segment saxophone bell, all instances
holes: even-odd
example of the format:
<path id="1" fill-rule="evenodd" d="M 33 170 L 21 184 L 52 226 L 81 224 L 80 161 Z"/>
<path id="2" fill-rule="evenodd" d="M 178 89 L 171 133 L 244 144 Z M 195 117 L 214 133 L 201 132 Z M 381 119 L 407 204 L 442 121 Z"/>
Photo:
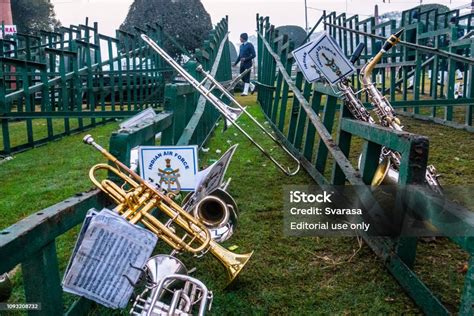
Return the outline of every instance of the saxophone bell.
<path id="1" fill-rule="evenodd" d="M 374 189 L 381 185 L 397 185 L 399 176 L 394 164 L 389 157 L 381 158 L 377 167 L 371 182 L 371 188 Z M 360 154 L 358 160 L 358 169 L 361 169 L 362 158 L 362 154 Z"/>
<path id="2" fill-rule="evenodd" d="M 371 188 L 375 188 L 381 185 L 397 185 L 398 183 L 399 174 L 397 170 L 394 169 L 392 163 L 388 157 L 386 157 L 380 162 L 376 170 L 373 178 L 371 184 Z"/>

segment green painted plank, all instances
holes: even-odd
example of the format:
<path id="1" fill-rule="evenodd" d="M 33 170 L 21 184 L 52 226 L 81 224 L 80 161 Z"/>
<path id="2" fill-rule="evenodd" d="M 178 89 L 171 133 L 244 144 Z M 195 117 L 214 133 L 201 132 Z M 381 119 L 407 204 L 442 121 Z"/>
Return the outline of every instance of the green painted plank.
<path id="1" fill-rule="evenodd" d="M 300 109 L 299 104 L 299 102 L 297 98 L 293 98 L 293 101 L 291 109 L 287 139 L 292 143 L 294 144 L 295 142 L 295 137 L 297 126 Z M 295 87 L 300 91 L 303 83 L 303 76 L 301 72 L 298 72 L 296 76 L 295 85 Z"/>
<path id="2" fill-rule="evenodd" d="M 350 147 L 351 145 L 352 135 L 340 129 L 338 129 L 337 143 L 346 157 L 349 157 Z M 335 161 L 333 164 L 331 184 L 336 185 L 345 185 L 345 178 L 344 174 L 341 169 Z M 350 112 L 347 107 L 343 104 L 341 104 L 341 115 L 339 119 L 339 125 L 340 121 L 343 117 L 347 117 L 351 116 Z"/>
<path id="3" fill-rule="evenodd" d="M 316 131 L 315 127 L 311 124 L 308 123 L 308 128 L 306 136 L 304 148 L 303 155 L 307 160 L 312 161 L 313 149 L 316 135 Z M 322 94 L 318 92 L 315 90 L 313 90 L 313 95 L 311 101 L 311 108 L 314 112 L 316 114 L 320 113 L 319 112 L 320 106 L 321 106 Z"/>
<path id="4" fill-rule="evenodd" d="M 294 143 L 295 147 L 301 150 L 302 148 L 302 144 L 304 132 L 306 131 L 305 128 L 307 124 L 307 116 L 305 111 L 300 108 L 299 111 L 298 115 L 298 119 L 296 127 L 296 131 Z M 309 99 L 311 92 L 312 85 L 306 82 L 305 82 L 304 86 L 303 95 L 305 99 Z"/>
<path id="5" fill-rule="evenodd" d="M 362 153 L 360 167 L 360 171 L 362 175 L 362 178 L 365 184 L 370 185 L 375 174 L 375 172 L 379 164 L 379 159 L 382 147 L 381 145 L 370 141 L 365 143 Z"/>
<path id="6" fill-rule="evenodd" d="M 0 262 L 0 270 L 2 273 L 10 270 L 18 264 L 27 260 L 32 257 L 37 253 L 46 245 L 52 242 L 56 238 L 82 222 L 87 211 L 92 207 L 101 208 L 106 205 L 104 197 L 97 189 L 93 191 L 79 194 L 64 201 L 35 213 L 7 228 L 0 231 L 0 256 L 2 259 Z"/>
<path id="7" fill-rule="evenodd" d="M 54 239 L 37 252 L 32 254 L 23 261 L 22 266 L 22 270 L 26 301 L 27 303 L 38 303 L 42 305 L 39 310 L 29 311 L 27 315 L 42 315 L 46 316 L 53 315 L 59 315 L 63 313 L 62 290 L 60 281 L 59 270 Z"/>
<path id="8" fill-rule="evenodd" d="M 419 139 L 426 140 L 426 137 L 421 136 L 404 131 L 396 131 L 392 129 L 359 121 L 358 121 L 345 118 L 341 120 L 341 129 L 345 131 L 374 143 L 385 146 L 401 153 L 402 155 L 410 152 L 411 143 Z"/>
<path id="9" fill-rule="evenodd" d="M 331 96 L 327 96 L 327 100 L 324 109 L 325 109 L 323 117 L 323 123 L 330 134 L 333 128 L 336 109 L 336 105 L 338 100 L 337 98 Z M 320 172 L 324 174 L 325 169 L 328 155 L 328 149 L 326 145 L 322 139 L 320 139 L 317 152 L 317 156 L 315 164 L 316 169 Z"/>

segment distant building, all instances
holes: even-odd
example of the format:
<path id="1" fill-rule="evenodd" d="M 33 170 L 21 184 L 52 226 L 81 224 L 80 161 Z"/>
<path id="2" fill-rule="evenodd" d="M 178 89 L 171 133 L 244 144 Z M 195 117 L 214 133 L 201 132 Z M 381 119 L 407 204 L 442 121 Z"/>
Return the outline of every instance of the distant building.
<path id="1" fill-rule="evenodd" d="M 0 0 L 0 23 L 3 21 L 4 24 L 8 24 L 9 25 L 13 24 L 12 13 L 11 8 L 11 4 L 10 0 Z"/>

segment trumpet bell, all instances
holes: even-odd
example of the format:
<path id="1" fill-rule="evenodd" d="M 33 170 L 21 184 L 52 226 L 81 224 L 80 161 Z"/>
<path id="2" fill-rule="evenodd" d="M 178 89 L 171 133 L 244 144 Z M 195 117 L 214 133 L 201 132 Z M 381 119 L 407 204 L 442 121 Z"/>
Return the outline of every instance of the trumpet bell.
<path id="1" fill-rule="evenodd" d="M 229 239 L 232 235 L 238 222 L 238 210 L 236 202 L 229 193 L 221 189 L 217 189 L 209 195 L 200 200 L 190 211 L 193 215 L 207 227 L 213 239 L 219 243 Z"/>
<path id="2" fill-rule="evenodd" d="M 210 243 L 209 251 L 225 266 L 228 274 L 229 280 L 228 284 L 230 284 L 239 274 L 249 260 L 253 254 L 253 252 L 245 254 L 236 254 L 218 244 L 216 241 L 212 240 Z"/>

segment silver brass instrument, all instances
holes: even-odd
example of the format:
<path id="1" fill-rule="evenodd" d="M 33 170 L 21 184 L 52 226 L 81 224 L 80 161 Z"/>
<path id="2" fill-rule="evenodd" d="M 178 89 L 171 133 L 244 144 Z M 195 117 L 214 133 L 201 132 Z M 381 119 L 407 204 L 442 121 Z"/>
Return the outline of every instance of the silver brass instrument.
<path id="1" fill-rule="evenodd" d="M 208 101 L 219 111 L 226 121 L 232 124 L 248 139 L 269 159 L 283 172 L 288 176 L 292 176 L 297 174 L 300 168 L 300 161 L 275 137 L 250 114 L 222 85 L 199 65 L 196 70 L 203 74 L 204 78 L 202 81 L 198 81 L 185 70 L 158 45 L 154 41 L 144 34 L 140 37 L 152 48 L 180 74 L 184 78 Z M 236 122 L 238 118 L 243 112 L 274 142 L 286 152 L 297 165 L 294 171 L 291 171 L 289 167 L 286 168 L 280 163 L 266 150 L 258 143 Z M 221 99 L 211 92 L 216 89 L 224 96 L 233 104 L 237 106 L 236 108 L 224 103 Z M 204 86 L 207 81 L 211 82 L 210 89 Z"/>
<path id="2" fill-rule="evenodd" d="M 192 194 L 189 194 L 183 202 L 183 208 L 192 214 L 207 227 L 211 235 L 212 239 L 219 243 L 229 239 L 232 235 L 237 224 L 238 218 L 238 208 L 236 203 L 232 196 L 224 189 L 220 188 L 215 190 L 210 194 L 197 201 L 196 203 L 188 203 L 191 198 L 192 200 Z"/>
<path id="3" fill-rule="evenodd" d="M 381 50 L 374 57 L 370 59 L 368 63 L 364 65 L 361 71 L 359 79 L 368 95 L 370 101 L 374 107 L 374 111 L 377 115 L 382 126 L 392 128 L 401 132 L 402 128 L 393 108 L 387 99 L 380 92 L 376 87 L 371 78 L 373 70 L 377 63 L 382 59 L 383 55 L 400 41 L 400 37 L 404 30 L 403 28 L 396 33 L 391 35 L 384 44 Z"/>
<path id="4" fill-rule="evenodd" d="M 375 124 L 375 121 L 362 103 L 356 95 L 352 88 L 346 79 L 339 82 L 338 84 L 338 88 L 342 93 L 342 97 L 344 104 L 349 110 L 355 119 L 372 124 Z"/>
<path id="5" fill-rule="evenodd" d="M 197 310 L 197 315 L 202 316 L 211 307 L 213 295 L 201 281 L 189 276 L 186 268 L 182 262 L 173 256 L 167 255 L 158 255 L 149 259 L 146 265 L 145 270 L 147 278 L 147 283 L 144 290 L 137 296 L 130 311 L 130 315 L 196 315 L 195 311 Z"/>
<path id="6" fill-rule="evenodd" d="M 371 185 L 375 187 L 383 183 L 393 185 L 398 183 L 398 171 L 394 169 L 394 165 L 397 169 L 400 162 L 400 157 L 399 153 L 390 150 L 383 146 L 380 159 L 380 163 L 373 178 Z M 351 86 L 348 78 L 345 78 L 338 83 L 338 88 L 342 95 L 343 102 L 355 119 L 372 124 L 376 124 L 375 120 L 372 117 L 354 91 Z M 365 46 L 360 44 L 356 49 L 357 53 L 357 57 L 355 56 L 351 57 L 351 62 L 355 62 L 355 61 Z M 362 156 L 360 154 L 358 162 L 358 167 L 360 170 Z M 386 165 L 392 161 L 393 165 Z"/>
<path id="7" fill-rule="evenodd" d="M 403 130 L 399 119 L 390 103 L 386 98 L 376 87 L 372 80 L 372 73 L 376 64 L 379 63 L 385 53 L 399 42 L 404 29 L 400 29 L 397 33 L 391 35 L 384 44 L 381 50 L 363 67 L 359 78 L 364 87 L 367 92 L 370 102 L 374 105 L 374 110 L 382 126 L 391 128 L 399 131 Z M 380 159 L 381 161 L 376 171 L 372 182 L 372 186 L 377 186 L 381 184 L 394 184 L 398 183 L 398 171 L 401 158 L 399 153 L 383 147 Z M 344 103 L 348 108 L 356 119 L 373 124 L 375 123 L 373 119 L 367 111 L 346 80 L 339 83 L 339 88 L 343 95 Z M 442 190 L 437 178 L 439 177 L 434 166 L 429 165 L 426 170 L 425 179 L 430 188 L 437 193 L 442 194 Z M 360 157 L 359 159 L 359 168 L 360 166 Z"/>
<path id="8" fill-rule="evenodd" d="M 376 64 L 379 63 L 385 53 L 399 42 L 404 29 L 400 29 L 397 33 L 391 35 L 384 44 L 381 50 L 361 69 L 360 80 L 368 94 L 370 102 L 374 105 L 374 111 L 377 115 L 382 126 L 388 127 L 399 131 L 403 130 L 400 121 L 396 116 L 395 112 L 389 101 L 385 97 L 376 87 L 371 78 L 373 70 Z M 442 194 L 442 189 L 437 179 L 439 177 L 434 166 L 431 165 L 427 167 L 425 177 L 427 183 L 431 189 L 439 194 Z M 382 169 L 376 171 L 376 176 L 379 175 L 384 176 L 390 173 L 385 168 L 393 168 L 397 170 L 400 162 L 399 155 L 397 152 L 398 159 L 392 159 L 386 152 L 383 159 L 388 160 L 380 164 L 378 169 Z M 373 183 L 382 183 L 384 180 L 374 177 Z"/>
<path id="9" fill-rule="evenodd" d="M 250 258 L 253 252 L 241 255 L 233 253 L 221 246 L 211 238 L 209 231 L 202 223 L 187 212 L 169 197 L 147 182 L 106 150 L 96 143 L 90 135 L 86 135 L 83 141 L 102 153 L 114 166 L 106 164 L 97 164 L 90 169 L 89 174 L 91 181 L 117 204 L 115 211 L 132 224 L 141 223 L 177 251 L 185 251 L 200 256 L 208 252 L 214 255 L 225 267 L 231 282 L 238 275 Z M 95 172 L 103 170 L 116 175 L 124 181 L 124 185 L 120 187 L 109 179 L 105 179 L 100 182 L 96 179 Z M 159 210 L 162 215 L 166 215 L 169 219 L 165 225 L 150 213 L 155 209 Z M 183 236 L 178 236 L 177 229 L 183 230 Z M 175 227 L 168 227 L 173 223 Z"/>

